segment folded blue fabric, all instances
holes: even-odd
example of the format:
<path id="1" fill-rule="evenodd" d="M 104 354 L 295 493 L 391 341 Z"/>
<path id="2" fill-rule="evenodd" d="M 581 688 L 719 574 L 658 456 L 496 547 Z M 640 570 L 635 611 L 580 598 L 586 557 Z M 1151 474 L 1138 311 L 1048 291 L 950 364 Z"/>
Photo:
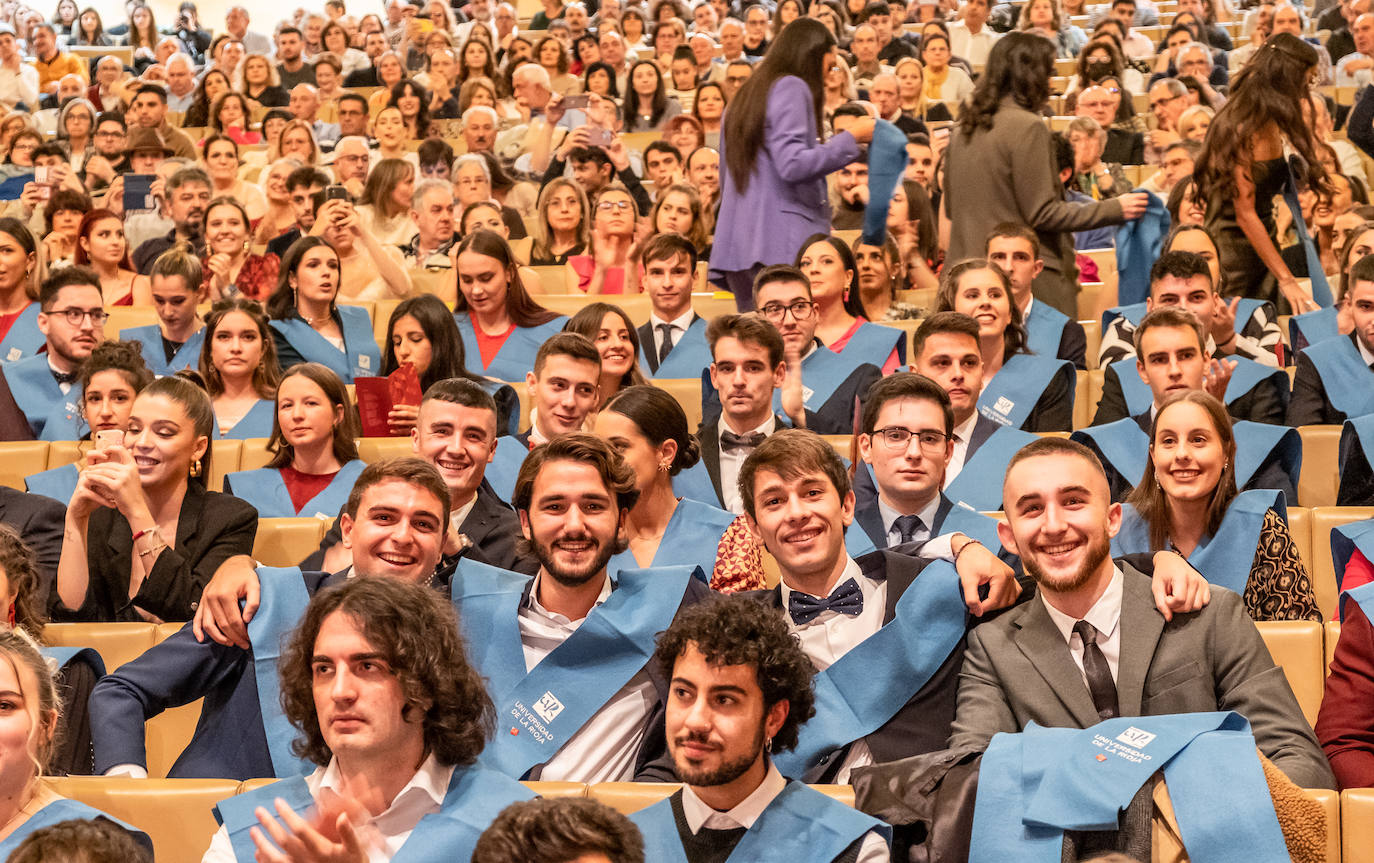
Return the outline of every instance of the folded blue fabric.
<path id="1" fill-rule="evenodd" d="M 869 200 L 865 209 L 861 240 L 868 245 L 881 245 L 886 228 L 890 203 L 896 187 L 902 178 L 907 165 L 906 136 L 892 123 L 878 119 L 875 125 L 872 139 L 869 145 L 868 174 Z"/>

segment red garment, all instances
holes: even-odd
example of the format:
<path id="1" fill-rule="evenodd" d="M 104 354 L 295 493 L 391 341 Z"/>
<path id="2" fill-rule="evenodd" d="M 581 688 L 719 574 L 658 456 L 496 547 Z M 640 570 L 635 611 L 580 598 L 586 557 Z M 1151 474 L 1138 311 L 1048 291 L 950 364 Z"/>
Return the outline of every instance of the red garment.
<path id="1" fill-rule="evenodd" d="M 837 353 L 842 353 L 849 341 L 861 326 L 869 322 L 863 317 L 859 315 L 852 326 L 842 335 L 826 347 Z M 881 369 L 884 376 L 894 373 L 901 365 L 897 350 L 895 346 Z"/>
<path id="2" fill-rule="evenodd" d="M 261 255 L 248 255 L 234 284 L 245 297 L 264 303 L 275 288 L 279 273 L 280 261 L 276 255 L 269 252 Z M 202 260 L 203 274 L 202 289 L 208 290 L 213 274 L 208 267 L 208 256 Z"/>
<path id="3" fill-rule="evenodd" d="M 579 277 L 577 289 L 585 294 L 588 289 L 595 270 L 595 263 L 593 257 L 589 255 L 575 255 L 569 257 L 567 262 L 572 267 Z M 624 290 L 625 273 L 623 268 L 610 268 L 605 274 L 601 294 L 622 294 Z"/>
<path id="4" fill-rule="evenodd" d="M 512 322 L 510 327 L 503 332 L 496 334 L 487 334 L 474 319 L 472 325 L 478 345 L 483 368 L 489 366 L 501 349 L 507 339 L 514 331 L 516 327 Z"/>
<path id="5" fill-rule="evenodd" d="M 26 305 L 18 311 L 10 314 L 0 314 L 0 341 L 7 337 L 9 331 L 15 322 L 27 309 L 31 303 Z"/>
<path id="6" fill-rule="evenodd" d="M 1374 704 L 1374 627 L 1356 602 L 1347 602 L 1346 616 L 1325 683 L 1323 700 L 1315 727 L 1316 734 L 1330 763 L 1340 788 L 1374 787 L 1374 714 L 1370 709 Z"/>
<path id="7" fill-rule="evenodd" d="M 302 508 L 329 485 L 337 474 L 337 471 L 322 475 L 308 474 L 298 471 L 288 465 L 279 469 L 280 475 L 288 491 L 294 509 L 298 515 Z"/>
<path id="8" fill-rule="evenodd" d="M 133 301 L 132 293 L 130 292 L 110 305 L 116 306 L 133 306 Z"/>
<path id="9" fill-rule="evenodd" d="M 1374 566 L 1357 548 L 1353 553 L 1347 564 L 1341 583 L 1342 590 L 1347 591 L 1368 583 L 1374 580 Z"/>

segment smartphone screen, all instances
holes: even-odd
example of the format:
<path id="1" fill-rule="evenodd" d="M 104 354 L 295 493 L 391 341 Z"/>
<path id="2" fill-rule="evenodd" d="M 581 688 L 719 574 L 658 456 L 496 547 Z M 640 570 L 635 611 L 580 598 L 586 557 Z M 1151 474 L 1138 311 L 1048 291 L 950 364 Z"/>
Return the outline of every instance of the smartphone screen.
<path id="1" fill-rule="evenodd" d="M 155 175 L 139 174 L 127 174 L 124 178 L 123 205 L 126 212 L 149 211 L 157 209 L 156 202 L 150 188 L 157 177 Z"/>

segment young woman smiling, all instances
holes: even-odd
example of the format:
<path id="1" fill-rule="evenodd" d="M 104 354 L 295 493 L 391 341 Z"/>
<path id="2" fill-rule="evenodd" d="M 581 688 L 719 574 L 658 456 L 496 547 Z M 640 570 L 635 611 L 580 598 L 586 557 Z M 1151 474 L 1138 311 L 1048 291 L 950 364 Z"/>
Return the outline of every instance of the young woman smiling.
<path id="1" fill-rule="evenodd" d="M 837 238 L 828 234 L 815 234 L 808 238 L 799 249 L 795 264 L 809 279 L 812 297 L 819 320 L 814 334 L 826 347 L 837 353 L 853 352 L 858 359 L 880 367 L 884 374 L 890 374 L 902 364 L 905 354 L 901 330 L 869 323 L 861 298 L 857 278 L 857 265 L 849 248 Z"/>
<path id="2" fill-rule="evenodd" d="M 269 296 L 277 281 L 280 261 L 274 253 L 252 254 L 250 240 L 250 217 L 238 200 L 231 197 L 215 197 L 206 209 L 203 219 L 203 234 L 205 238 L 207 255 L 203 263 L 203 289 L 211 302 L 240 293 L 254 300 L 263 301 Z"/>
<path id="3" fill-rule="evenodd" d="M 239 144 L 229 135 L 216 132 L 208 136 L 202 146 L 202 161 L 212 181 L 212 196 L 233 198 L 242 204 L 250 221 L 255 223 L 266 214 L 268 208 L 266 199 L 261 189 L 240 179 L 239 173 L 242 166 L 239 151 Z"/>
<path id="4" fill-rule="evenodd" d="M 568 293 L 603 294 L 635 293 L 637 273 L 631 259 L 635 233 L 637 212 L 634 200 L 626 187 L 617 182 L 603 188 L 596 197 L 593 206 L 592 236 L 589 253 L 569 256 L 565 276 Z"/>
<path id="5" fill-rule="evenodd" d="M 620 307 L 605 302 L 593 302 L 584 307 L 567 322 L 563 331 L 579 333 L 595 345 L 601 357 L 600 393 L 602 406 L 620 391 L 628 387 L 648 383 L 639 367 L 640 343 L 636 328 L 627 315 Z"/>
<path id="6" fill-rule="evenodd" d="M 207 316 L 198 368 L 211 398 L 215 417 L 214 438 L 244 439 L 269 437 L 272 429 L 275 393 L 280 376 L 275 345 L 268 319 L 258 303 L 241 297 L 216 302 Z"/>

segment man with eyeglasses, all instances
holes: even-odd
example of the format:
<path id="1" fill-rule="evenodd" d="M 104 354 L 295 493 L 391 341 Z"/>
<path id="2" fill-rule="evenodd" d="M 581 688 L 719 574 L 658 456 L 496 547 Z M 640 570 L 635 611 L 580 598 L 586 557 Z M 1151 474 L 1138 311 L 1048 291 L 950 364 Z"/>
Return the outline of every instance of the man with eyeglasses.
<path id="1" fill-rule="evenodd" d="M 1121 97 L 1119 88 L 1110 88 L 1099 85 L 1093 85 L 1080 91 L 1076 104 L 1076 116 L 1093 118 L 1102 128 L 1107 130 L 1107 139 L 1102 158 L 1103 162 L 1130 165 L 1144 164 L 1145 153 L 1143 133 L 1113 128 Z"/>
<path id="2" fill-rule="evenodd" d="M 337 117 L 341 139 L 347 137 L 359 137 L 366 139 L 368 135 L 368 123 L 369 107 L 366 99 L 355 93 L 345 93 L 337 99 Z"/>
<path id="3" fill-rule="evenodd" d="M 1178 121 L 1184 110 L 1189 107 L 1186 87 L 1176 79 L 1166 78 L 1155 83 L 1148 91 L 1150 109 L 1157 121 L 1157 128 L 1149 133 L 1149 146 L 1156 157 L 1151 161 L 1157 164 L 1164 150 L 1170 145 L 1179 141 Z"/>
<path id="4" fill-rule="evenodd" d="M 331 165 L 336 183 L 345 187 L 355 200 L 361 197 L 368 176 L 370 164 L 370 154 L 366 139 L 360 136 L 349 136 L 339 140 L 333 151 Z"/>
<path id="5" fill-rule="evenodd" d="M 76 388 L 77 375 L 81 364 L 103 338 L 103 326 L 106 319 L 99 277 L 89 268 L 76 266 L 61 269 L 44 281 L 40 289 L 37 323 L 45 338 L 44 348 L 33 356 L 0 367 L 0 440 L 73 440 L 81 438 L 88 430 L 78 407 L 80 392 Z"/>

